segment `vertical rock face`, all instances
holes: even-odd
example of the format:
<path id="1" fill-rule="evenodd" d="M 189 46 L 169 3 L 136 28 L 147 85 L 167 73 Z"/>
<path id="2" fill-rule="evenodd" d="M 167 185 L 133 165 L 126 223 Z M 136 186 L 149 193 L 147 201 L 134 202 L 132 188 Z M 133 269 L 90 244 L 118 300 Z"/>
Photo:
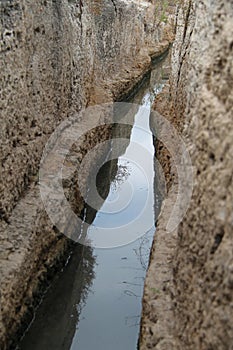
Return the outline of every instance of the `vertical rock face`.
<path id="1" fill-rule="evenodd" d="M 193 195 L 188 212 L 178 230 L 178 244 L 174 262 L 175 296 L 177 303 L 175 311 L 178 322 L 177 334 L 181 340 L 183 349 L 232 349 L 233 343 L 233 237 L 233 209 L 232 205 L 233 191 L 233 84 L 233 3 L 228 1 L 188 1 L 184 17 L 180 11 L 179 20 L 184 20 L 181 27 L 177 29 L 177 34 L 180 39 L 175 48 L 173 65 L 177 68 L 173 75 L 172 89 L 174 103 L 178 110 L 184 109 L 184 130 L 190 150 L 193 164 L 196 172 Z"/>
<path id="2" fill-rule="evenodd" d="M 0 211 L 3 218 L 7 219 L 16 203 L 30 180 L 30 176 L 36 175 L 43 147 L 49 135 L 60 122 L 73 112 L 77 112 L 91 102 L 96 103 L 105 101 L 118 93 L 134 75 L 141 73 L 150 62 L 149 54 L 157 53 L 160 48 L 158 38 L 159 31 L 156 26 L 156 22 L 153 16 L 153 6 L 145 1 L 141 6 L 137 6 L 137 2 L 97 0 L 93 1 L 39 1 L 35 2 L 15 0 L 11 1 L 1 1 L 1 20 L 2 24 L 1 39 L 1 101 L 2 105 L 1 120 L 1 149 L 2 179 L 0 184 L 1 194 Z"/>
<path id="3" fill-rule="evenodd" d="M 50 135 L 60 122 L 89 105 L 119 98 L 124 93 L 130 90 L 150 67 L 151 56 L 158 54 L 166 48 L 172 39 L 170 19 L 163 21 L 155 14 L 156 5 L 149 1 L 109 0 L 41 0 L 37 1 L 25 0 L 4 0 L 0 2 L 1 20 L 1 47 L 0 78 L 1 82 L 0 149 L 1 176 L 0 181 L 0 238 L 1 242 L 0 259 L 1 302 L 0 323 L 0 349 L 8 348 L 24 315 L 30 310 L 38 287 L 59 256 L 64 254 L 68 242 L 53 229 L 52 225 L 45 212 L 38 192 L 38 169 L 43 149 Z M 76 199 L 71 185 L 67 190 L 67 194 L 80 210 L 83 204 Z M 90 142 L 99 141 L 106 136 L 107 131 L 102 130 L 100 135 L 95 135 Z M 83 146 L 88 148 L 91 144 Z"/>
<path id="4" fill-rule="evenodd" d="M 178 229 L 171 234 L 166 231 L 167 213 L 163 212 L 159 221 L 145 287 L 144 312 L 142 327 L 141 348 L 194 350 L 221 349 L 233 349 L 233 236 L 233 218 L 232 214 L 233 182 L 233 67 L 233 4 L 229 1 L 194 1 L 181 1 L 177 15 L 176 37 L 173 47 L 172 70 L 168 99 L 171 103 L 170 118 L 179 129 L 183 136 L 190 154 L 195 173 L 193 194 L 188 211 Z M 175 197 L 171 194 L 167 200 L 174 204 Z M 168 113 L 161 102 L 161 113 Z"/>

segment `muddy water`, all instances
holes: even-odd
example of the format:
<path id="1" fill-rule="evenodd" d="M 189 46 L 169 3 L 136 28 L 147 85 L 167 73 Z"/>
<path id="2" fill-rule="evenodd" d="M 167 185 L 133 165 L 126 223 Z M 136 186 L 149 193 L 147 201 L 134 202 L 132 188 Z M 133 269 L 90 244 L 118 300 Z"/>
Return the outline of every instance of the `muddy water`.
<path id="1" fill-rule="evenodd" d="M 145 275 L 148 263 L 149 255 L 155 229 L 155 214 L 158 201 L 154 181 L 154 145 L 149 120 L 150 116 L 149 109 L 156 95 L 162 88 L 167 78 L 169 59 L 165 58 L 155 64 L 150 76 L 146 79 L 136 94 L 132 97 L 130 101 L 149 108 L 146 114 L 144 109 L 138 108 L 135 113 L 134 124 L 131 131 L 130 140 L 123 154 L 115 161 L 116 171 L 110 182 L 110 186 L 107 197 L 100 210 L 96 213 L 93 224 L 88 233 L 92 237 L 101 237 L 100 226 L 109 229 L 118 227 L 120 235 L 126 234 L 119 227 L 126 227 L 128 221 L 134 222 L 134 230 L 138 232 L 138 239 L 126 245 L 110 249 L 76 246 L 69 260 L 63 270 L 56 278 L 44 297 L 35 315 L 34 320 L 19 345 L 18 349 L 31 350 L 94 350 L 125 350 L 136 349 L 139 333 L 142 295 Z M 135 152 L 135 143 L 142 145 L 147 151 L 147 181 L 142 175 L 141 169 L 137 165 L 137 152 Z M 137 219 L 147 198 L 147 205 L 142 218 L 138 221 Z M 114 209 L 118 202 L 125 204 L 123 210 L 119 211 Z M 110 181 L 105 168 L 99 178 L 107 175 L 106 184 Z M 129 189 L 133 187 L 133 195 L 129 197 Z"/>

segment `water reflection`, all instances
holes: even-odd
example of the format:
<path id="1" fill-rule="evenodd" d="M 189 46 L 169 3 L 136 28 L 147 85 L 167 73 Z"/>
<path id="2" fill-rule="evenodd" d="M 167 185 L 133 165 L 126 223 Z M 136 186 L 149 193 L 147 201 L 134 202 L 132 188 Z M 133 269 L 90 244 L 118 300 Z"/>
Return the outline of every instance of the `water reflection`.
<path id="1" fill-rule="evenodd" d="M 28 332 L 17 349 L 49 350 L 56 349 L 63 350 L 70 349 L 83 306 L 85 305 L 93 280 L 95 277 L 95 272 L 93 268 L 96 263 L 92 248 L 78 245 L 74 249 L 73 253 L 70 258 L 69 262 L 64 268 L 61 274 L 59 274 L 47 292 L 46 295 L 37 311 L 35 320 L 32 324 Z"/>
<path id="2" fill-rule="evenodd" d="M 154 157 L 154 151 L 153 140 L 149 125 L 150 109 L 147 109 L 133 105 L 132 109 L 137 110 L 134 116 L 134 122 L 128 146 L 123 155 L 118 158 L 118 170 L 114 180 L 110 187 L 109 194 L 101 207 L 98 211 L 93 223 L 89 228 L 87 233 L 89 242 L 90 240 L 93 246 L 105 248 L 106 247 L 118 247 L 122 245 L 133 241 L 154 227 L 154 213 L 153 209 L 154 201 L 153 189 L 154 169 L 153 159 Z M 124 182 L 122 176 L 122 171 L 124 171 Z M 124 118 L 128 119 L 128 113 Z M 132 110 L 128 112 L 132 115 Z"/>
<path id="3" fill-rule="evenodd" d="M 98 212 L 91 215 L 91 222 L 94 217 L 94 227 L 89 229 L 90 239 L 95 240 L 95 233 L 99 240 L 101 233 L 97 227 L 113 228 L 134 220 L 142 210 L 143 203 L 148 202 L 143 216 L 134 227 L 139 233 L 140 238 L 127 245 L 110 249 L 92 249 L 88 247 L 77 246 L 69 262 L 50 288 L 37 312 L 35 320 L 20 345 L 19 349 L 48 350 L 103 350 L 107 349 L 116 350 L 123 350 L 136 349 L 140 327 L 141 303 L 145 275 L 155 228 L 155 214 L 158 210 L 158 192 L 154 182 L 154 142 L 150 127 L 150 116 L 149 109 L 145 115 L 145 110 L 137 107 L 134 117 L 135 121 L 133 129 L 123 128 L 115 130 L 119 137 L 130 135 L 130 140 L 123 144 L 120 157 L 104 165 L 97 176 L 97 184 L 99 193 L 103 198 L 107 198 Z M 166 60 L 157 64 L 151 74 L 131 101 L 135 103 L 150 107 L 157 93 L 161 90 L 166 78 L 164 71 L 169 64 Z M 143 165 L 150 172 L 150 181 L 145 181 L 142 170 L 137 167 L 139 153 L 136 144 L 142 145 L 147 151 Z M 118 201 L 122 201 L 124 210 L 118 213 L 115 206 Z M 132 184 L 134 186 L 133 199 L 130 190 Z M 127 115 L 128 110 L 123 110 L 121 115 Z M 124 231 L 119 231 L 119 235 L 124 235 Z M 88 206 L 84 215 L 88 215 Z M 147 233 L 145 227 L 149 228 Z"/>
<path id="4" fill-rule="evenodd" d="M 88 233 L 93 242 L 96 238 L 100 244 L 101 228 L 105 227 L 109 235 L 114 227 L 119 227 L 118 235 L 129 233 L 122 230 L 122 226 L 138 217 L 138 213 L 142 211 L 141 204 L 149 198 L 145 213 L 141 221 L 137 222 L 134 229 L 144 233 L 142 237 L 130 244 L 112 249 L 95 249 L 97 263 L 95 267 L 96 276 L 87 302 L 81 313 L 81 321 L 77 326 L 77 330 L 70 349 L 75 350 L 107 349 L 116 350 L 121 349 L 125 350 L 137 348 L 141 310 L 141 303 L 145 274 L 149 259 L 150 250 L 155 229 L 154 223 L 155 219 L 154 212 L 159 211 L 155 206 L 159 203 L 153 199 L 158 194 L 154 192 L 154 141 L 150 129 L 150 116 L 149 109 L 145 115 L 145 109 L 139 108 L 135 114 L 135 122 L 131 132 L 130 141 L 124 154 L 117 159 L 118 170 L 115 177 L 110 186 L 110 190 L 107 198 L 95 217 L 94 226 L 90 228 Z M 166 79 L 163 79 L 163 71 L 162 64 L 155 70 L 159 69 L 159 73 L 152 72 L 151 77 L 134 97 L 132 101 L 150 107 L 157 93 L 161 90 Z M 137 167 L 139 154 L 134 142 L 143 145 L 149 154 L 147 163 L 145 155 L 143 165 L 148 168 L 151 175 L 148 184 Z M 130 180 L 133 185 L 133 198 L 130 197 L 129 184 Z M 117 202 L 117 209 L 120 201 L 123 208 L 119 213 L 115 206 Z M 150 228 L 148 232 L 144 231 L 146 224 Z M 103 236 L 103 245 L 106 244 L 106 236 Z"/>

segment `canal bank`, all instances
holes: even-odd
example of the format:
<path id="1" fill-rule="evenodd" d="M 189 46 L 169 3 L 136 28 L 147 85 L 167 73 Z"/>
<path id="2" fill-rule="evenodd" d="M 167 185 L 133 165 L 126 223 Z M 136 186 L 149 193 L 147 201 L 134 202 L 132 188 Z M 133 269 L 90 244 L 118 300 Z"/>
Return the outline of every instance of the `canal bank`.
<path id="1" fill-rule="evenodd" d="M 132 223 L 131 230 L 138 231 L 138 239 L 126 245 L 109 249 L 76 247 L 67 265 L 51 286 L 37 311 L 33 322 L 19 345 L 19 349 L 91 349 L 95 348 L 100 349 L 136 349 L 140 330 L 141 304 L 145 276 L 155 229 L 155 212 L 157 216 L 159 202 L 157 189 L 154 185 L 154 140 L 150 128 L 150 107 L 156 95 L 160 92 L 168 77 L 169 67 L 169 55 L 164 55 L 154 63 L 152 70 L 141 83 L 129 101 L 135 103 L 134 124 L 128 135 L 129 139 L 125 150 L 120 150 L 120 155 L 117 161 L 117 170 L 109 174 L 106 169 L 98 174 L 103 187 L 103 182 L 111 185 L 105 201 L 101 208 L 96 214 L 91 228 L 88 233 L 90 238 L 102 234 L 96 227 L 114 228 L 118 227 L 119 235 L 128 221 Z M 143 165 L 148 167 L 149 183 L 138 166 L 142 160 L 137 158 L 137 143 L 147 149 L 143 155 Z M 122 202 L 128 201 L 128 191 L 129 183 L 133 188 L 133 193 L 129 204 L 121 211 L 114 214 L 112 205 Z M 141 221 L 144 225 L 134 222 L 145 203 L 147 199 L 147 206 Z M 83 252 L 83 256 L 80 262 L 80 248 Z M 148 163 L 144 162 L 148 156 Z M 116 134 L 122 134 L 121 130 Z"/>
<path id="2" fill-rule="evenodd" d="M 26 327 L 45 288 L 66 260 L 70 249 L 70 243 L 53 225 L 44 209 L 38 186 L 40 162 L 44 148 L 50 136 L 60 123 L 89 105 L 117 99 L 136 84 L 150 67 L 151 57 L 162 52 L 173 39 L 173 21 L 169 11 L 167 23 L 161 23 L 161 17 L 158 11 L 155 17 L 155 5 L 150 1 L 143 1 L 141 4 L 137 1 L 118 0 L 113 3 L 107 0 L 99 1 L 60 1 L 26 2 L 17 0 L 1 2 L 0 6 L 2 23 L 1 30 L 1 49 L 2 55 L 0 77 L 2 82 L 1 131 L 0 147 L 1 151 L 0 206 L 0 234 L 1 240 L 0 263 L 0 293 L 1 297 L 0 324 L 0 347 L 4 350 L 14 346 L 15 341 L 21 334 L 21 330 Z M 79 213 L 83 211 L 83 201 L 74 197 L 72 181 L 66 181 L 66 194 Z M 94 142 L 108 136 L 105 129 L 93 140 L 83 146 L 83 153 Z"/>
<path id="3" fill-rule="evenodd" d="M 150 349 L 167 350 L 200 350 L 215 349 L 228 350 L 233 348 L 233 295 L 232 291 L 233 271 L 233 244 L 232 234 L 233 230 L 232 211 L 233 185 L 233 141 L 233 126 L 232 122 L 233 108 L 233 72 L 232 68 L 233 56 L 232 46 L 233 26 L 233 10 L 232 3 L 225 1 L 204 1 L 189 0 L 181 2 L 177 14 L 176 38 L 173 45 L 169 85 L 155 102 L 155 109 L 170 121 L 180 133 L 190 154 L 193 172 L 193 190 L 187 210 L 179 225 L 172 230 L 167 230 L 167 224 L 174 205 L 179 194 L 179 181 L 172 157 L 164 145 L 159 145 L 157 156 L 163 168 L 170 191 L 164 203 L 167 209 L 161 213 L 158 223 L 145 284 L 140 346 L 142 350 Z M 176 163 L 177 167 L 182 164 L 182 160 Z"/>

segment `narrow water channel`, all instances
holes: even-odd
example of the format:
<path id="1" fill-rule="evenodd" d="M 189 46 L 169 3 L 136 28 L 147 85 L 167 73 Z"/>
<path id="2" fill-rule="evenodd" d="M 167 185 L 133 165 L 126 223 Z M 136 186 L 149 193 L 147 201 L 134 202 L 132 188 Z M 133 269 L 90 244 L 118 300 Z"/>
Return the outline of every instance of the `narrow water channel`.
<path id="1" fill-rule="evenodd" d="M 169 64 L 168 56 L 156 62 L 150 74 L 139 89 L 129 101 L 148 108 L 146 113 L 139 107 L 136 112 L 129 143 L 124 153 L 116 160 L 117 170 L 111 182 L 107 198 L 96 215 L 88 234 L 93 237 L 100 235 L 96 227 L 124 227 L 128 220 L 133 221 L 137 216 L 141 205 L 147 197 L 147 205 L 144 216 L 139 222 L 135 221 L 135 230 L 139 230 L 139 238 L 129 244 L 110 249 L 85 247 L 77 245 L 62 272 L 57 276 L 44 297 L 36 313 L 32 323 L 18 347 L 23 350 L 110 350 L 136 350 L 139 335 L 141 308 L 144 282 L 150 251 L 155 230 L 155 199 L 157 195 L 154 183 L 154 147 L 153 138 L 150 128 L 150 107 L 166 81 Z M 145 181 L 137 166 L 137 152 L 135 148 L 135 142 L 145 147 L 150 155 L 146 162 L 147 171 L 150 175 L 149 181 Z M 134 195 L 122 211 L 114 212 L 114 204 L 118 201 L 127 201 L 129 184 L 134 186 Z"/>

